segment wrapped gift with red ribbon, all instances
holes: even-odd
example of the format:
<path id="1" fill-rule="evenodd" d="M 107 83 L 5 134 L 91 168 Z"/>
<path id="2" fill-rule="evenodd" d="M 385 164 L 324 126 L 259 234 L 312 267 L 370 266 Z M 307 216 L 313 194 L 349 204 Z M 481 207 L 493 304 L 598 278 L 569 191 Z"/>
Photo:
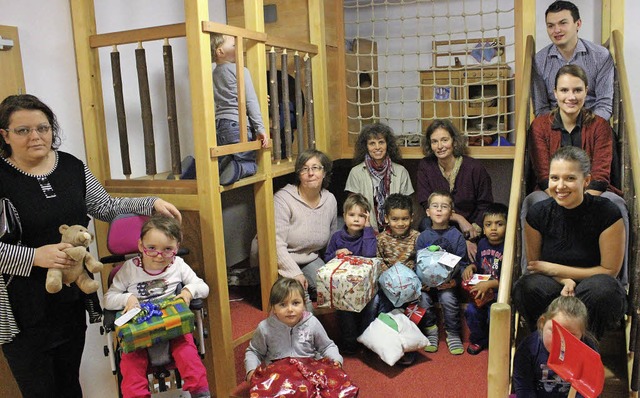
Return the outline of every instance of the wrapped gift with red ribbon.
<path id="1" fill-rule="evenodd" d="M 317 303 L 319 308 L 333 308 L 346 311 L 360 312 L 373 297 L 377 293 L 382 261 L 380 258 L 372 258 L 344 255 L 340 255 L 331 260 L 317 271 Z"/>
<path id="2" fill-rule="evenodd" d="M 417 325 L 418 325 L 421 320 L 425 314 L 426 313 L 426 309 L 421 307 L 414 303 L 407 306 L 404 313 L 409 319 Z"/>
<path id="3" fill-rule="evenodd" d="M 478 308 L 482 307 L 495 299 L 495 294 L 494 289 L 490 289 L 486 291 L 482 299 L 477 298 L 477 292 L 473 292 L 469 291 L 476 285 L 470 285 L 468 281 L 462 281 L 461 285 L 470 298 Z"/>
<path id="4" fill-rule="evenodd" d="M 255 371 L 251 380 L 250 398 L 284 397 L 289 398 L 344 398 L 357 397 L 359 389 L 352 383 L 350 379 L 338 364 L 328 358 L 318 360 L 311 358 L 284 358 L 267 365 L 260 365 Z"/>

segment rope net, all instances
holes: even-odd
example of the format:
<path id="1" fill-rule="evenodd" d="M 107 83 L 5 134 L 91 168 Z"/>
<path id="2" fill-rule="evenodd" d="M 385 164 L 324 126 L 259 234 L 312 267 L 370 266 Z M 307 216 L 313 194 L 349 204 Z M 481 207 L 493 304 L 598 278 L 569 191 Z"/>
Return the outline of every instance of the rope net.
<path id="1" fill-rule="evenodd" d="M 419 146 L 422 135 L 433 119 L 447 118 L 468 137 L 470 146 L 512 145 L 514 118 L 514 83 L 515 57 L 514 0 L 344 0 L 349 142 L 354 143 L 362 125 L 378 121 L 388 124 L 396 133 L 400 146 Z"/>

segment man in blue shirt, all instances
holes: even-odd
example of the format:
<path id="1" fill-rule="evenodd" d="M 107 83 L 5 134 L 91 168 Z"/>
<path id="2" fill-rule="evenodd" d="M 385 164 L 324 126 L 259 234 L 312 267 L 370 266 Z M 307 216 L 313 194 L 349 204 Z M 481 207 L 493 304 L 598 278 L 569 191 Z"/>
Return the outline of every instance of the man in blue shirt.
<path id="1" fill-rule="evenodd" d="M 585 100 L 585 107 L 607 120 L 611 118 L 613 98 L 614 64 L 610 53 L 606 48 L 589 41 L 578 38 L 578 32 L 582 24 L 578 8 L 572 3 L 568 1 L 555 1 L 547 9 L 545 13 L 547 32 L 552 43 L 538 52 L 535 56 L 532 74 L 532 94 L 535 116 L 550 112 L 557 104 L 554 94 L 555 79 L 558 71 L 563 65 L 574 64 L 581 66 L 586 72 L 588 80 L 587 96 Z"/>

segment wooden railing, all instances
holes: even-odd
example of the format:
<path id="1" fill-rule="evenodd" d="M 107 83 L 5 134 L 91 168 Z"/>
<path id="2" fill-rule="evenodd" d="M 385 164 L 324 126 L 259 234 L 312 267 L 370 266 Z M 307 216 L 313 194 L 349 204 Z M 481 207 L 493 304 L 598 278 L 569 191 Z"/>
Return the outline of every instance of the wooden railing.
<path id="1" fill-rule="evenodd" d="M 629 310 L 630 320 L 628 324 L 627 335 L 629 355 L 629 376 L 630 390 L 637 394 L 640 384 L 640 358 L 633 354 L 640 345 L 640 330 L 638 322 L 640 303 L 640 267 L 637 263 L 640 259 L 638 238 L 640 229 L 640 201 L 634 188 L 640 187 L 640 156 L 635 122 L 634 111 L 632 105 L 629 81 L 624 57 L 623 36 L 619 30 L 613 30 L 609 44 L 616 63 L 618 100 L 614 107 L 618 112 L 614 114 L 614 125 L 621 140 L 621 156 L 623 160 L 623 188 L 624 196 L 629 212 L 630 249 L 629 254 L 629 302 L 631 306 Z"/>
<path id="2" fill-rule="evenodd" d="M 520 233 L 519 222 L 519 212 L 523 197 L 526 136 L 529 123 L 529 104 L 531 80 L 531 70 L 535 46 L 533 36 L 527 36 L 523 71 L 521 95 L 517 98 L 519 111 L 516 116 L 516 137 L 515 154 L 509 203 L 509 214 L 507 225 L 499 289 L 497 302 L 491 306 L 490 345 L 488 364 L 488 397 L 496 397 L 503 398 L 509 396 L 511 351 L 513 331 L 512 327 L 511 290 L 515 275 L 519 273 L 519 252 L 518 237 Z"/>

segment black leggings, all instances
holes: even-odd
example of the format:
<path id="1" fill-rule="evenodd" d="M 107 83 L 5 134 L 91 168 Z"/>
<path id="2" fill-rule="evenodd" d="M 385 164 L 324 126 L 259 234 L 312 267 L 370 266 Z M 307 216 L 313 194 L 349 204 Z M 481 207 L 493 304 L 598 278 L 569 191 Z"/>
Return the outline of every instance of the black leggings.
<path id="1" fill-rule="evenodd" d="M 85 329 L 75 331 L 68 339 L 52 347 L 47 347 L 49 340 L 46 331 L 21 331 L 12 342 L 2 345 L 3 352 L 15 379 L 24 398 L 62 397 L 77 398 L 82 398 L 82 392 L 79 380 L 79 371 L 85 340 Z"/>
<path id="2" fill-rule="evenodd" d="M 589 330 L 599 339 L 603 336 L 604 331 L 613 327 L 621 320 L 626 310 L 626 294 L 619 281 L 611 276 L 600 274 L 585 279 L 576 284 L 575 296 L 581 300 L 587 308 L 589 319 Z M 545 312 L 548 306 L 562 291 L 563 285 L 548 276 L 540 274 L 529 274 L 521 277 L 513 287 L 513 302 L 515 307 L 525 319 L 531 331 L 536 331 L 538 318 Z"/>

